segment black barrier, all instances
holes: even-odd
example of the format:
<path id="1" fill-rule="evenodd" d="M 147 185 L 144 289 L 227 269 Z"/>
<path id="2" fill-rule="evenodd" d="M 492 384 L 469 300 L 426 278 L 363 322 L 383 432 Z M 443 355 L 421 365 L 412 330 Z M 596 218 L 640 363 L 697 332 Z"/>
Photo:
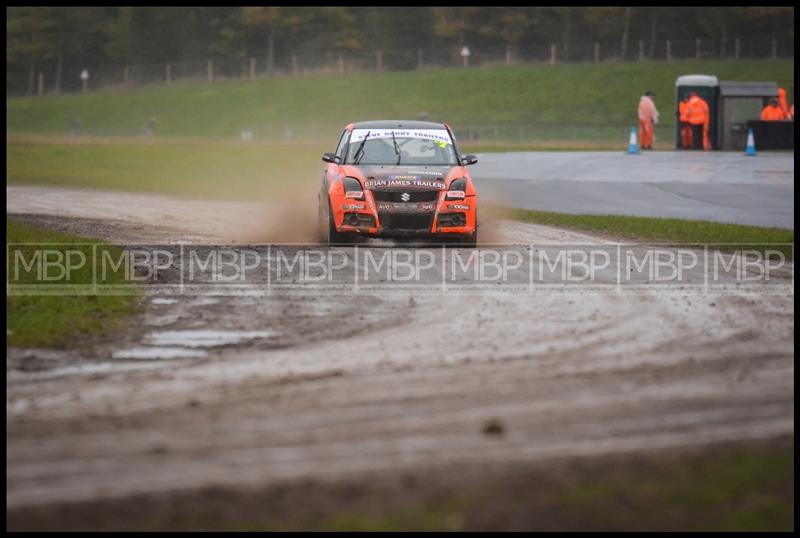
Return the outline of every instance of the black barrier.
<path id="1" fill-rule="evenodd" d="M 755 145 L 757 151 L 777 150 L 794 150 L 794 121 L 773 121 L 749 120 L 746 127 L 753 130 Z"/>

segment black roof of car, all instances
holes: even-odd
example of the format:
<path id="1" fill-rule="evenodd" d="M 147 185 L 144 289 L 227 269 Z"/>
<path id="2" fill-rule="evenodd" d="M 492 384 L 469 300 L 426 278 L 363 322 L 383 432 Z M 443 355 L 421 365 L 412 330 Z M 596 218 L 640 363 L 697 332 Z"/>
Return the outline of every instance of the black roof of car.
<path id="1" fill-rule="evenodd" d="M 357 122 L 353 124 L 353 127 L 359 129 L 368 129 L 372 128 L 379 129 L 402 128 L 419 129 L 441 129 L 445 126 L 441 123 L 421 121 L 401 120 L 377 120 L 373 121 L 367 121 Z"/>

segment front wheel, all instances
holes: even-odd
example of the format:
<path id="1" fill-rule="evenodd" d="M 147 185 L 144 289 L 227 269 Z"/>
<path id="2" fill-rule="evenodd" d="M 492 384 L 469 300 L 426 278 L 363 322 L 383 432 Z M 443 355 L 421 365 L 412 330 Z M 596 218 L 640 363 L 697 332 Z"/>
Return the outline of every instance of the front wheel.
<path id="1" fill-rule="evenodd" d="M 477 247 L 478 232 L 477 228 L 472 234 L 463 236 L 460 240 L 460 242 L 464 247 L 469 248 L 473 248 Z"/>
<path id="2" fill-rule="evenodd" d="M 473 248 L 477 247 L 478 239 L 478 228 L 477 211 L 476 209 L 475 224 L 475 231 L 470 235 L 461 237 L 461 242 L 465 247 L 469 248 Z"/>
<path id="3" fill-rule="evenodd" d="M 338 232 L 336 228 L 334 219 L 329 202 L 326 204 L 327 210 L 327 214 L 323 217 L 322 212 L 320 212 L 320 218 L 321 224 L 327 220 L 327 225 L 324 226 L 325 234 L 323 241 L 329 245 L 339 245 L 349 243 L 349 235 L 344 233 Z"/>

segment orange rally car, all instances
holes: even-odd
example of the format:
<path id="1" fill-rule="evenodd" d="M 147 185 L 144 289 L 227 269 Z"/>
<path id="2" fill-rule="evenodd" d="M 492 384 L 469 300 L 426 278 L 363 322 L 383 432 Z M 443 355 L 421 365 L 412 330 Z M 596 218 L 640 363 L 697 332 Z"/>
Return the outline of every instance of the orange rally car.
<path id="1" fill-rule="evenodd" d="M 478 162 L 475 155 L 460 155 L 451 128 L 446 124 L 416 121 L 367 121 L 347 125 L 341 134 L 336 152 L 323 154 L 322 159 L 326 163 L 319 198 L 319 226 L 323 241 L 332 244 L 346 243 L 358 236 L 439 238 L 453 239 L 470 246 L 477 244 L 477 194 L 466 166 Z"/>

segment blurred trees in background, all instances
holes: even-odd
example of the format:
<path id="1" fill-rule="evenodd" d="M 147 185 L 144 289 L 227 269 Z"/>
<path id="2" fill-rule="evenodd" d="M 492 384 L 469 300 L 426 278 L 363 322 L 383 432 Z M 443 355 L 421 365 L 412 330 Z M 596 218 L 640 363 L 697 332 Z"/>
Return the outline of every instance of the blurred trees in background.
<path id="1" fill-rule="evenodd" d="M 432 49 L 454 54 L 465 44 L 473 51 L 491 50 L 510 59 L 523 50 L 545 50 L 552 44 L 559 46 L 559 60 L 568 61 L 577 55 L 583 56 L 593 42 L 604 42 L 604 53 L 625 59 L 640 53 L 643 41 L 647 55 L 654 56 L 654 48 L 665 40 L 710 40 L 718 54 L 725 56 L 734 38 L 793 40 L 794 7 L 503 7 L 145 7 L 7 7 L 7 69 L 28 76 L 28 92 L 33 91 L 34 74 L 43 62 L 47 63 L 48 91 L 60 91 L 64 62 L 93 69 L 111 66 L 157 64 L 214 60 L 235 61 L 257 56 L 266 59 L 266 72 L 271 72 L 277 61 L 299 55 L 305 57 L 382 50 L 409 50 Z"/>

